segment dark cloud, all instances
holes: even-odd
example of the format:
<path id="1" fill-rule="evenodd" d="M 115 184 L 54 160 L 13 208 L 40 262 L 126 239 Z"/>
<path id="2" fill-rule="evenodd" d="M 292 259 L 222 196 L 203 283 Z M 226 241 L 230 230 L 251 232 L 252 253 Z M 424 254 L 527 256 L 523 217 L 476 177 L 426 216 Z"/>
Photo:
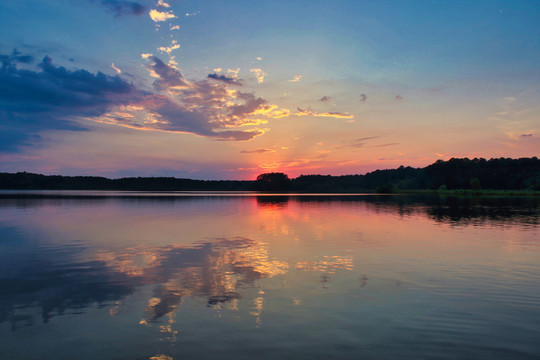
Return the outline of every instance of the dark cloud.
<path id="1" fill-rule="evenodd" d="M 133 15 L 136 16 L 146 13 L 147 9 L 146 7 L 136 2 L 127 1 L 119 0 L 101 0 L 100 3 L 109 11 L 115 14 L 116 17 Z"/>
<path id="2" fill-rule="evenodd" d="M 207 76 L 208 78 L 223 82 L 228 84 L 235 85 L 242 85 L 241 81 L 235 78 L 226 76 L 227 75 L 219 75 L 216 73 L 212 73 Z"/>
<path id="3" fill-rule="evenodd" d="M 152 55 L 151 59 L 154 63 L 149 65 L 148 68 L 153 71 L 158 77 L 154 82 L 154 87 L 158 90 L 166 90 L 172 88 L 185 88 L 189 87 L 189 83 L 184 79 L 182 72 L 166 64 L 157 57 Z"/>
<path id="4" fill-rule="evenodd" d="M 322 97 L 321 97 L 319 101 L 324 102 L 330 101 L 333 98 L 330 96 L 324 96 Z"/>
<path id="5" fill-rule="evenodd" d="M 260 149 L 250 150 L 246 150 L 240 151 L 240 153 L 244 153 L 248 154 L 253 153 L 261 153 L 272 152 L 272 150 L 270 149 L 258 148 Z"/>
<path id="6" fill-rule="evenodd" d="M 360 96 L 360 100 L 358 100 L 362 103 L 365 103 L 367 99 L 367 95 L 365 94 L 361 94 Z"/>
<path id="7" fill-rule="evenodd" d="M 527 134 L 523 134 L 519 136 L 523 137 L 531 137 L 534 135 L 531 133 Z"/>
<path id="8" fill-rule="evenodd" d="M 52 59 L 47 56 L 32 70 L 17 68 L 18 63 L 27 64 L 31 62 L 30 58 L 14 52 L 10 55 L 0 55 L 2 66 L 0 70 L 0 128 L 4 136 L 8 136 L 12 140 L 0 142 L 0 150 L 9 151 L 20 145 L 32 143 L 39 139 L 38 133 L 44 130 L 56 129 L 69 130 L 84 130 L 85 126 L 73 120 L 74 117 L 87 117 L 103 115 L 111 106 L 128 103 L 141 96 L 141 92 L 136 90 L 132 85 L 117 77 L 108 76 L 100 72 L 93 74 L 85 70 L 71 70 L 53 65 Z"/>
<path id="9" fill-rule="evenodd" d="M 396 95 L 395 98 L 395 100 L 401 100 L 404 98 L 400 95 Z"/>
<path id="10" fill-rule="evenodd" d="M 13 49 L 12 53 L 10 55 L 6 55 L 0 54 L 0 62 L 2 65 L 2 70 L 4 70 L 11 66 L 15 65 L 16 63 L 20 63 L 29 64 L 33 62 L 33 57 L 29 55 L 22 55 L 17 49 Z"/>

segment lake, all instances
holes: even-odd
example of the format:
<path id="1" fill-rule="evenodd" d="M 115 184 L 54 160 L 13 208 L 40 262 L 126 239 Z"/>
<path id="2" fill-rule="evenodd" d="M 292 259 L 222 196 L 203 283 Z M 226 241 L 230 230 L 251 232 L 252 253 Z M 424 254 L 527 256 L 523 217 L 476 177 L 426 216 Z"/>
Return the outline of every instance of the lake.
<path id="1" fill-rule="evenodd" d="M 540 198 L 472 198 L 357 195 L 265 195 L 249 193 L 179 193 L 61 192 L 0 192 L 0 359 L 8 359 L 324 359 L 540 359 Z"/>

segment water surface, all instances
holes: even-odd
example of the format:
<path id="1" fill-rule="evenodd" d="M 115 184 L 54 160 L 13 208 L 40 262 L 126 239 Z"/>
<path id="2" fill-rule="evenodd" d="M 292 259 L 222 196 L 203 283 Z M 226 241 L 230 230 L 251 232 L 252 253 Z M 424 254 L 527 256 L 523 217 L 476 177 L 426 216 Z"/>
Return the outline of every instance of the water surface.
<path id="1" fill-rule="evenodd" d="M 230 359 L 540 359 L 540 200 L 527 198 L 491 198 L 469 199 L 364 195 L 300 196 L 280 195 L 187 193 L 41 192 L 1 192 L 0 197 L 0 359 L 204 359 L 214 357 Z"/>

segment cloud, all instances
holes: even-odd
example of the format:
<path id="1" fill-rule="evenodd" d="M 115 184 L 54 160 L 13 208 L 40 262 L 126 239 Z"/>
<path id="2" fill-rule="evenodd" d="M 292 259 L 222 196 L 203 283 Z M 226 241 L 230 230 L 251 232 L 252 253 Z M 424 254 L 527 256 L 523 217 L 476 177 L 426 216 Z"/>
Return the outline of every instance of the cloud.
<path id="1" fill-rule="evenodd" d="M 94 74 L 82 69 L 71 70 L 55 65 L 50 57 L 45 56 L 42 61 L 31 69 L 26 69 L 31 59 L 16 52 L 9 55 L 0 55 L 1 66 L 0 71 L 0 151 L 14 151 L 21 146 L 39 143 L 41 132 L 51 130 L 89 130 L 87 121 L 118 125 L 132 129 L 184 133 L 188 133 L 219 140 L 246 141 L 264 133 L 266 129 L 258 127 L 273 117 L 281 117 L 286 111 L 251 93 L 230 89 L 232 75 L 217 81 L 211 77 L 201 80 L 187 80 L 179 69 L 165 63 L 155 56 L 145 54 L 150 63 L 146 68 L 154 78 L 152 91 L 141 90 L 117 76 L 109 76 L 99 72 Z M 18 64 L 25 64 L 25 69 L 19 69 Z"/>
<path id="2" fill-rule="evenodd" d="M 259 149 L 251 150 L 246 150 L 240 151 L 240 153 L 244 153 L 248 154 L 253 153 L 259 153 L 274 152 L 273 150 L 269 149 L 261 148 L 257 148 Z"/>
<path id="3" fill-rule="evenodd" d="M 127 1 L 119 0 L 102 0 L 101 4 L 110 11 L 114 13 L 116 17 L 124 16 L 129 15 L 139 16 L 146 12 L 147 8 L 144 6 L 136 2 Z"/>
<path id="4" fill-rule="evenodd" d="M 4 70 L 11 66 L 12 66 L 16 63 L 30 64 L 34 61 L 33 57 L 28 55 L 24 55 L 16 49 L 13 49 L 12 53 L 8 55 L 6 55 L 0 54 L 0 62 L 2 65 L 2 70 Z"/>
<path id="5" fill-rule="evenodd" d="M 199 11 L 194 11 L 196 12 L 186 13 L 185 14 L 186 17 L 195 16 L 199 14 L 201 12 Z"/>
<path id="6" fill-rule="evenodd" d="M 93 74 L 85 70 L 71 70 L 53 65 L 52 59 L 47 56 L 33 69 L 17 69 L 19 63 L 28 64 L 30 59 L 17 53 L 9 55 L 0 55 L 2 66 L 0 70 L 0 124 L 4 138 L 12 139 L 0 142 L 0 150 L 12 150 L 21 145 L 31 145 L 40 140 L 39 133 L 46 130 L 85 130 L 86 126 L 75 119 L 81 116 L 99 116 L 107 112 L 111 107 L 136 101 L 142 98 L 143 92 L 137 89 L 117 76 L 108 76 L 100 72 Z"/>
<path id="7" fill-rule="evenodd" d="M 372 145 L 365 145 L 371 140 L 378 139 L 381 137 L 379 136 L 372 136 L 368 137 L 365 137 L 356 139 L 347 144 L 336 146 L 336 149 L 347 148 L 347 147 L 358 148 L 368 147 L 371 148 L 385 147 L 399 144 L 397 143 L 388 143 Z"/>
<path id="8" fill-rule="evenodd" d="M 237 85 L 242 85 L 241 81 L 233 77 L 231 77 L 224 75 L 219 75 L 216 73 L 212 73 L 207 76 L 208 78 L 224 82 L 228 84 Z"/>
<path id="9" fill-rule="evenodd" d="M 230 82 L 220 81 L 211 81 L 207 79 L 191 81 L 185 78 L 180 70 L 165 63 L 155 56 L 147 58 L 153 62 L 146 67 L 155 79 L 153 83 L 156 93 L 149 95 L 135 107 L 124 109 L 120 108 L 101 117 L 98 121 L 127 127 L 140 130 L 150 130 L 189 133 L 212 138 L 218 140 L 227 140 L 242 141 L 249 140 L 264 133 L 266 129 L 256 128 L 245 130 L 238 130 L 239 127 L 259 125 L 268 121 L 257 117 L 268 106 L 266 100 L 249 93 L 229 89 Z"/>
<path id="10" fill-rule="evenodd" d="M 158 0 L 157 6 L 166 8 L 170 8 L 170 4 L 169 4 L 163 0 Z"/>
<path id="11" fill-rule="evenodd" d="M 162 12 L 155 9 L 153 9 L 149 11 L 149 15 L 151 19 L 155 22 L 161 22 L 176 18 L 176 16 L 171 12 L 165 12 L 167 11 Z"/>
<path id="12" fill-rule="evenodd" d="M 252 68 L 254 69 L 250 69 L 250 72 L 254 73 L 258 83 L 263 83 L 265 78 L 268 75 L 261 70 L 263 69 L 257 68 Z"/>
<path id="13" fill-rule="evenodd" d="M 396 95 L 395 98 L 395 100 L 401 100 L 404 98 L 400 95 Z"/>
<path id="14" fill-rule="evenodd" d="M 534 135 L 531 133 L 527 133 L 529 134 L 523 134 L 519 136 L 521 137 L 531 137 Z"/>
<path id="15" fill-rule="evenodd" d="M 303 76 L 301 75 L 295 75 L 293 79 L 287 81 L 292 82 L 297 82 L 301 80 Z"/>
<path id="16" fill-rule="evenodd" d="M 178 44 L 176 40 L 172 40 L 172 42 L 170 46 L 166 47 L 159 47 L 157 50 L 163 53 L 171 54 L 172 51 L 180 48 L 180 44 Z"/>
<path id="17" fill-rule="evenodd" d="M 348 147 L 359 148 L 364 147 L 367 141 L 380 138 L 380 136 L 372 136 L 368 137 L 365 137 L 356 139 L 352 141 L 348 144 L 342 145 L 335 147 L 338 149 Z"/>
<path id="18" fill-rule="evenodd" d="M 122 72 L 118 67 L 116 67 L 114 63 L 111 63 L 111 68 L 112 68 L 119 74 L 123 73 Z"/>
<path id="19" fill-rule="evenodd" d="M 365 94 L 361 94 L 360 96 L 360 100 L 358 100 L 362 103 L 365 103 L 367 99 L 367 95 Z"/>
<path id="20" fill-rule="evenodd" d="M 252 114 L 257 115 L 263 115 L 270 118 L 277 118 L 288 117 L 291 113 L 289 109 L 280 108 L 276 105 L 266 105 L 262 107 L 261 107 Z"/>
<path id="21" fill-rule="evenodd" d="M 333 112 L 317 112 L 309 109 L 305 110 L 301 109 L 302 108 L 297 107 L 297 112 L 294 114 L 297 116 L 305 116 L 326 117 L 337 118 L 348 119 L 352 119 L 355 117 L 352 115 L 347 113 Z"/>
<path id="22" fill-rule="evenodd" d="M 330 101 L 333 98 L 330 96 L 324 96 L 322 97 L 321 97 L 319 101 L 324 102 Z"/>

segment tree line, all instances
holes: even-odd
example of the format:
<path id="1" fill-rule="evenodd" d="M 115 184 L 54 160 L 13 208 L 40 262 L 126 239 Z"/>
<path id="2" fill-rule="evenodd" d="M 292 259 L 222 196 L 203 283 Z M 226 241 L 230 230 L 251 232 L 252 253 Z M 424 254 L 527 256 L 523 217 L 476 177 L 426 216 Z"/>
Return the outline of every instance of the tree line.
<path id="1" fill-rule="evenodd" d="M 425 168 L 400 167 L 396 169 L 378 170 L 361 175 L 332 176 L 328 175 L 304 175 L 291 179 L 285 173 L 265 173 L 258 176 L 256 180 L 198 180 L 169 177 L 134 177 L 115 179 L 92 176 L 76 176 L 44 175 L 25 172 L 11 173 L 0 173 L 0 189 L 27 190 L 119 190 L 142 191 L 286 191 L 309 192 L 360 192 L 364 191 L 391 192 L 402 190 L 430 189 L 435 190 L 471 189 L 532 190 L 540 190 L 540 161 L 537 157 L 516 159 L 506 158 L 496 158 L 488 160 L 481 158 L 453 158 L 447 161 L 439 160 Z"/>

